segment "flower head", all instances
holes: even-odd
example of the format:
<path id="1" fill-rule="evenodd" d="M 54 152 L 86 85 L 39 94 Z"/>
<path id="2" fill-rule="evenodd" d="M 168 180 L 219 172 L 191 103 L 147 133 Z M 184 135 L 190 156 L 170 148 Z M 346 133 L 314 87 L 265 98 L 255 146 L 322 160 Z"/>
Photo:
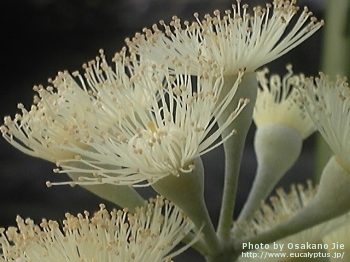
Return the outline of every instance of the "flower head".
<path id="1" fill-rule="evenodd" d="M 320 77 L 307 79 L 303 88 L 301 88 L 301 92 L 304 99 L 304 103 L 312 120 L 323 137 L 335 154 L 338 162 L 349 174 L 350 171 L 350 145 L 348 136 L 350 128 L 350 92 L 349 85 L 346 78 L 337 77 L 335 81 L 332 81 L 329 76 L 320 73 Z"/>
<path id="2" fill-rule="evenodd" d="M 148 107 L 141 105 L 131 93 L 109 92 L 107 96 L 100 96 L 100 83 L 95 84 L 95 94 L 99 104 L 96 108 L 97 115 L 104 115 L 108 112 L 113 112 L 113 119 L 117 120 L 109 125 L 108 133 L 96 126 L 93 132 L 89 132 L 80 138 L 92 150 L 88 151 L 77 148 L 75 157 L 56 162 L 62 169 L 57 172 L 65 172 L 94 173 L 94 178 L 81 176 L 79 184 L 96 184 L 100 183 L 146 185 L 151 184 L 166 176 L 190 172 L 194 169 L 194 160 L 222 143 L 234 134 L 234 130 L 224 137 L 222 141 L 216 141 L 222 133 L 241 111 L 248 102 L 245 98 L 240 100 L 236 108 L 219 129 L 213 131 L 216 122 L 232 99 L 243 75 L 241 72 L 231 91 L 226 94 L 222 100 L 217 99 L 222 93 L 223 75 L 207 71 L 201 73 L 195 83 L 190 75 L 169 74 L 163 65 L 154 65 L 153 69 L 161 74 L 155 74 L 141 73 L 134 76 L 132 82 L 142 83 L 143 92 L 150 94 L 156 89 L 156 94 L 148 96 Z M 123 101 L 124 110 L 120 110 L 119 105 L 113 101 Z M 121 168 L 105 168 L 111 165 Z M 79 168 L 73 163 L 80 163 Z"/>
<path id="3" fill-rule="evenodd" d="M 134 56 L 125 57 L 125 49 L 114 57 L 116 68 L 112 69 L 108 64 L 102 52 L 95 60 L 84 65 L 85 74 L 62 72 L 52 82 L 53 86 L 34 88 L 39 94 L 29 112 L 21 105 L 22 113 L 13 119 L 7 116 L 1 129 L 6 140 L 23 152 L 55 162 L 61 169 L 55 169 L 56 172 L 82 174 L 79 184 L 87 185 L 104 183 L 123 185 L 135 184 L 147 181 L 146 184 L 153 183 L 167 175 L 177 175 L 181 172 L 191 172 L 194 167 L 193 163 L 194 159 L 216 147 L 234 134 L 234 130 L 224 137 L 222 141 L 216 141 L 222 133 L 232 122 L 248 102 L 245 98 L 240 100 L 236 108 L 219 129 L 213 131 L 216 121 L 232 99 L 243 76 L 241 72 L 231 91 L 226 93 L 222 100 L 217 99 L 222 96 L 223 74 L 202 70 L 195 82 L 189 75 L 169 74 L 168 69 L 162 65 L 156 65 L 146 59 L 139 59 Z M 73 186 L 77 183 L 67 182 Z M 48 182 L 48 186 L 55 184 Z"/>
<path id="4" fill-rule="evenodd" d="M 196 12 L 195 16 L 196 22 L 191 23 L 186 20 L 183 24 L 178 17 L 174 16 L 168 26 L 164 21 L 160 21 L 160 26 L 165 29 L 159 29 L 158 25 L 153 25 L 152 29 L 144 29 L 142 34 L 138 33 L 131 39 L 126 40 L 129 47 L 141 55 L 168 66 L 175 71 L 182 71 L 186 68 L 191 68 L 193 74 L 201 67 L 215 63 L 219 71 L 223 68 L 225 75 L 236 75 L 241 68 L 246 68 L 247 72 L 251 72 L 263 65 L 283 55 L 305 40 L 323 25 L 323 21 L 318 22 L 309 10 L 305 7 L 295 24 L 287 34 L 286 29 L 291 23 L 299 8 L 295 5 L 296 1 L 275 0 L 272 4 L 267 4 L 265 8 L 259 6 L 253 8 L 253 14 L 249 13 L 249 9 L 247 4 L 242 5 L 240 0 L 237 0 L 237 5 L 233 5 L 231 10 L 226 10 L 223 16 L 218 10 L 214 11 L 214 15 L 205 15 L 202 22 Z"/>
<path id="5" fill-rule="evenodd" d="M 4 138 L 12 145 L 21 151 L 29 155 L 41 158 L 49 161 L 54 162 L 58 159 L 74 156 L 71 152 L 62 150 L 56 147 L 57 144 L 73 143 L 80 147 L 82 145 L 74 138 L 74 134 L 80 129 L 84 122 L 91 122 L 96 121 L 97 117 L 91 110 L 92 102 L 90 98 L 84 91 L 79 88 L 75 88 L 72 82 L 66 79 L 66 88 L 59 88 L 56 93 L 52 87 L 45 89 L 41 86 L 35 86 L 34 89 L 39 95 L 34 97 L 34 103 L 29 111 L 20 103 L 17 107 L 21 110 L 21 114 L 16 114 L 15 118 L 7 117 L 4 118 L 4 124 L 1 129 Z M 67 73 L 59 73 L 56 79 L 63 77 Z"/>
<path id="6" fill-rule="evenodd" d="M 100 132 L 108 132 L 110 124 L 119 120 L 114 118 L 114 112 L 110 112 L 107 107 L 103 112 L 96 109 L 100 106 L 99 99 L 109 99 L 112 93 L 126 93 L 134 99 L 141 106 L 146 106 L 147 96 L 143 95 L 138 82 L 132 79 L 147 67 L 151 65 L 146 62 L 134 64 L 129 60 L 120 58 L 126 51 L 116 54 L 115 61 L 115 69 L 111 68 L 107 63 L 101 49 L 101 55 L 88 64 L 84 64 L 85 72 L 85 82 L 76 71 L 71 75 L 67 71 L 59 72 L 54 80 L 49 80 L 50 85 L 46 88 L 40 85 L 33 88 L 38 94 L 34 98 L 34 102 L 29 111 L 21 104 L 17 105 L 22 114 L 16 114 L 14 118 L 7 116 L 1 129 L 4 138 L 11 144 L 24 153 L 53 162 L 74 157 L 76 153 L 76 148 L 88 151 L 88 145 L 80 138 L 96 131 L 97 126 Z M 114 100 L 115 106 L 122 110 L 129 110 L 124 101 Z M 72 75 L 78 77 L 78 82 L 75 81 Z M 152 94 L 148 90 L 148 95 Z M 97 92 L 99 96 L 95 97 Z"/>
<path id="7" fill-rule="evenodd" d="M 110 213 L 106 210 L 104 205 L 100 205 L 100 210 L 92 216 L 87 212 L 74 216 L 67 213 L 62 225 L 56 221 L 48 221 L 43 219 L 39 226 L 30 219 L 23 220 L 19 215 L 16 220 L 17 227 L 10 227 L 6 230 L 1 228 L 0 244 L 3 254 L 1 258 L 5 261 L 70 261 L 74 262 L 79 261 L 146 261 L 171 261 L 171 258 L 181 253 L 201 237 L 198 231 L 192 241 L 177 251 L 172 251 L 179 242 L 194 229 L 194 225 L 177 207 L 161 197 L 153 198 L 146 207 L 138 209 L 135 214 L 131 214 L 124 210 L 114 210 Z"/>
<path id="8" fill-rule="evenodd" d="M 303 140 L 316 130 L 316 128 L 308 113 L 302 104 L 300 95 L 298 88 L 303 85 L 305 79 L 303 75 L 297 75 L 293 74 L 292 67 L 291 65 L 287 65 L 288 73 L 281 78 L 280 76 L 275 74 L 271 75 L 269 79 L 266 76 L 269 72 L 267 68 L 257 72 L 257 78 L 259 85 L 257 100 L 255 105 L 253 117 L 254 121 L 258 128 L 266 124 L 275 123 L 284 125 L 299 133 Z"/>
<path id="9" fill-rule="evenodd" d="M 115 54 L 114 61 L 115 68 L 108 64 L 102 50 L 95 60 L 83 65 L 85 72 L 84 77 L 76 73 L 60 72 L 54 80 L 50 80 L 50 87 L 37 86 L 33 89 L 39 94 L 34 97 L 34 103 L 28 112 L 22 104 L 18 105 L 22 112 L 13 118 L 5 117 L 4 125 L 0 128 L 4 138 L 12 145 L 24 153 L 56 163 L 66 160 L 73 159 L 78 155 L 85 159 L 95 152 L 94 148 L 90 146 L 92 137 L 110 133 L 110 126 L 116 124 L 126 115 L 125 111 L 133 110 L 125 97 L 132 97 L 132 102 L 142 108 L 148 108 L 149 97 L 155 95 L 155 90 L 143 88 L 156 73 L 152 68 L 152 64 L 144 59 L 140 61 L 125 57 L 125 48 L 119 53 Z M 143 200 L 134 189 L 127 186 L 115 188 L 110 185 L 101 185 L 94 187 L 85 187 L 90 191 L 123 207 L 129 207 L 132 211 L 134 207 L 143 205 Z M 110 162 L 104 168 L 115 170 L 122 168 L 114 162 Z M 79 173 L 68 174 L 72 180 L 78 180 Z M 144 73 L 148 75 L 142 79 L 142 84 L 137 79 L 139 75 Z M 76 162 L 65 162 L 66 165 L 74 165 L 77 169 Z M 101 110 L 101 99 L 105 101 L 103 110 Z M 152 88 L 157 87 L 152 80 Z M 93 173 L 83 174 L 91 177 Z M 69 183 L 72 187 L 75 183 L 70 181 Z M 112 109 L 105 105 L 113 105 Z M 118 110 L 119 114 L 115 114 L 114 110 Z M 79 169 L 85 169 L 80 164 Z M 51 186 L 50 181 L 46 185 Z"/>

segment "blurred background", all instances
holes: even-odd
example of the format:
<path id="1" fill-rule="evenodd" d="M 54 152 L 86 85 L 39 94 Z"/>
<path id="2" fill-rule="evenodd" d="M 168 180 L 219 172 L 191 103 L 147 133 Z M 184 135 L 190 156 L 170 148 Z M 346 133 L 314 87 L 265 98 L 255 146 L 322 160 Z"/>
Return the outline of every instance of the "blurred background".
<path id="1" fill-rule="evenodd" d="M 104 49 L 107 56 L 111 58 L 114 53 L 120 50 L 126 37 L 131 37 L 144 27 L 149 27 L 160 20 L 170 21 L 172 15 L 177 15 L 183 20 L 193 20 L 192 13 L 197 12 L 202 16 L 207 13 L 211 13 L 216 9 L 223 10 L 230 9 L 233 2 L 225 0 L 180 0 L 174 1 L 154 0 L 18 0 L 3 2 L 0 12 L 1 55 L 1 93 L 0 116 L 13 115 L 18 112 L 16 105 L 20 102 L 24 104 L 26 108 L 30 108 L 34 92 L 31 87 L 35 84 L 47 85 L 47 78 L 55 76 L 58 71 L 66 70 L 71 71 L 79 70 L 82 64 L 94 58 L 100 48 Z M 98 204 L 105 201 L 78 187 L 60 186 L 48 188 L 44 185 L 47 180 L 54 181 L 66 180 L 65 175 L 53 174 L 52 170 L 55 166 L 42 160 L 26 156 L 8 144 L 0 138 L 0 228 L 15 225 L 15 218 L 18 213 L 23 217 L 30 217 L 39 223 L 42 218 L 63 220 L 65 211 L 74 214 L 87 210 L 91 212 L 98 209 Z M 285 73 L 285 65 L 292 62 L 295 73 L 303 72 L 307 75 L 317 75 L 319 70 L 323 31 L 319 32 L 288 54 L 268 65 L 271 72 Z M 205 196 L 214 224 L 217 224 L 223 184 L 223 153 L 221 147 L 203 157 L 206 170 L 206 183 Z M 242 165 L 237 202 L 236 213 L 240 210 L 248 193 L 255 173 L 256 163 L 252 145 L 254 133 L 254 126 L 252 126 L 248 139 Z M 314 138 L 310 137 L 306 142 L 299 162 L 283 179 L 279 185 L 288 189 L 291 183 L 303 183 L 312 176 L 314 159 L 313 152 Z M 323 18 L 324 0 L 301 0 L 297 3 L 302 7 L 306 4 L 319 19 Z M 205 261 L 193 251 L 180 256 L 176 261 Z M 265 0 L 245 0 L 250 6 L 265 5 Z M 143 192 L 146 196 L 155 194 L 147 190 Z M 108 208 L 114 208 L 113 204 L 106 203 Z"/>

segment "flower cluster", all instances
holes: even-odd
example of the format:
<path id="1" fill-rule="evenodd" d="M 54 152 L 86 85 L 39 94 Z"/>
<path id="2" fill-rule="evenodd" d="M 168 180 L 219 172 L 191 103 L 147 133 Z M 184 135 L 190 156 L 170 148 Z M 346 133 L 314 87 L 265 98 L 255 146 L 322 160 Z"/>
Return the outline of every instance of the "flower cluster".
<path id="1" fill-rule="evenodd" d="M 349 88 L 345 79 L 339 78 L 333 83 L 323 73 L 316 79 L 293 74 L 291 65 L 286 66 L 288 73 L 283 77 L 273 74 L 268 78 L 269 69 L 254 72 L 260 67 L 285 54 L 315 33 L 325 23 L 317 20 L 306 6 L 300 13 L 295 0 L 275 0 L 264 7 L 255 7 L 250 11 L 249 6 L 236 0 L 236 4 L 223 14 L 218 10 L 201 18 L 196 12 L 192 22 L 183 22 L 175 15 L 169 24 L 162 21 L 126 40 L 126 46 L 109 62 L 101 49 L 99 56 L 83 66 L 84 72 L 59 72 L 56 78 L 49 80 L 49 87 L 35 86 L 34 104 L 28 109 L 22 104 L 18 105 L 20 112 L 12 118 L 7 115 L 0 129 L 6 141 L 26 154 L 56 163 L 55 173 L 67 173 L 72 180 L 64 182 L 47 182 L 47 186 L 70 184 L 84 186 L 92 192 L 126 209 L 108 212 L 103 204 L 92 217 L 87 212 L 75 216 L 68 214 L 63 222 L 43 220 L 39 226 L 29 219 L 16 218 L 17 226 L 0 230 L 0 261 L 157 261 L 168 261 L 191 246 L 209 261 L 236 261 L 242 252 L 242 242 L 258 243 L 308 241 L 315 243 L 323 240 L 326 235 L 346 223 L 346 214 L 350 209 L 348 188 L 350 184 L 349 146 L 346 137 L 349 126 Z M 301 152 L 303 141 L 318 129 L 336 154 L 327 165 L 317 190 L 308 181 L 308 187 L 292 186 L 289 194 L 279 189 L 276 197 L 270 198 L 271 206 L 265 202 L 273 188 L 297 160 Z M 204 198 L 205 172 L 201 156 L 222 145 L 225 153 L 225 177 L 220 214 L 217 229 L 212 222 Z M 257 126 L 254 142 L 258 165 L 255 179 L 246 204 L 232 227 L 233 214 L 241 159 L 248 131 L 253 120 Z M 159 196 L 147 203 L 137 189 L 150 185 Z M 186 243 L 176 251 L 172 250 L 181 242 Z M 339 197 L 334 197 L 334 192 L 339 192 Z"/>

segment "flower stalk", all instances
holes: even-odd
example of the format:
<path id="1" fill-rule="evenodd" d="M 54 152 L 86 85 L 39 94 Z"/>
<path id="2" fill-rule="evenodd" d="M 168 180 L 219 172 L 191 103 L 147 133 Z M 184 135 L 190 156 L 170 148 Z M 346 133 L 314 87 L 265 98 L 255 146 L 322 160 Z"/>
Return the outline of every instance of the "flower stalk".
<path id="1" fill-rule="evenodd" d="M 300 155 L 302 147 L 302 138 L 296 131 L 284 125 L 275 123 L 271 123 L 258 128 L 255 134 L 254 146 L 257 157 L 258 166 L 255 179 L 247 200 L 237 220 L 239 222 L 246 220 L 250 220 L 254 215 L 255 211 L 260 207 L 261 201 L 265 200 L 278 182 L 282 177 L 296 162 Z"/>
<path id="2" fill-rule="evenodd" d="M 158 181 L 152 184 L 153 189 L 171 201 L 183 210 L 193 222 L 198 229 L 202 229 L 204 236 L 203 240 L 206 242 L 206 250 L 199 250 L 203 255 L 212 254 L 220 253 L 221 247 L 217 237 L 204 200 L 204 170 L 202 162 L 200 158 L 196 158 L 191 172 L 187 173 L 180 173 L 179 176 L 169 176 Z"/>
<path id="3" fill-rule="evenodd" d="M 244 98 L 247 103 L 246 107 L 236 119 L 230 128 L 236 130 L 236 134 L 234 138 L 226 141 L 224 144 L 225 158 L 225 177 L 222 201 L 219 220 L 217 232 L 220 239 L 224 242 L 228 240 L 230 236 L 229 232 L 232 224 L 233 213 L 235 204 L 236 193 L 241 161 L 245 143 L 246 136 L 252 121 L 253 111 L 257 93 L 256 84 L 256 79 L 254 73 L 246 74 L 239 87 L 229 107 L 225 111 L 225 112 L 218 120 L 219 127 L 233 110 L 231 108 L 237 104 L 237 100 Z M 235 77 L 225 77 L 225 89 L 229 90 L 234 82 Z"/>
<path id="4" fill-rule="evenodd" d="M 254 215 L 255 211 L 259 208 L 261 201 L 265 200 L 277 183 L 294 164 L 300 156 L 303 141 L 317 129 L 308 115 L 307 111 L 301 102 L 301 96 L 297 88 L 304 84 L 305 78 L 302 74 L 298 75 L 293 74 L 292 65 L 288 64 L 286 68 L 288 72 L 282 77 L 276 74 L 272 74 L 268 79 L 267 74 L 269 72 L 268 68 L 261 69 L 256 74 L 259 85 L 257 99 L 254 110 L 253 119 L 257 128 L 255 133 L 254 146 L 257 159 L 257 169 L 255 178 L 247 200 L 236 222 L 241 222 L 245 220 L 250 220 Z"/>

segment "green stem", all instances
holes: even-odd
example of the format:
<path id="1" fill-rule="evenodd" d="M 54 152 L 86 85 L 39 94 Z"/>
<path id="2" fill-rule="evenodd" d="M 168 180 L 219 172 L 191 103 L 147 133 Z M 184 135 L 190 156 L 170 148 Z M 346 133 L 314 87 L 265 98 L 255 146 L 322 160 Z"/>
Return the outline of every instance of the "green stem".
<path id="1" fill-rule="evenodd" d="M 245 74 L 244 78 L 230 104 L 226 109 L 223 115 L 218 120 L 219 127 L 226 119 L 236 107 L 241 98 L 250 99 L 249 103 L 226 131 L 226 132 L 230 132 L 234 129 L 238 132 L 233 138 L 229 139 L 224 143 L 225 159 L 225 178 L 218 228 L 217 233 L 222 242 L 227 242 L 230 238 L 230 231 L 232 224 L 236 196 L 237 186 L 242 156 L 245 144 L 246 136 L 249 130 L 252 120 L 253 109 L 255 104 L 257 92 L 257 86 L 255 73 Z M 225 87 L 228 91 L 233 85 L 236 78 L 232 76 L 225 76 Z M 227 134 L 223 134 L 224 137 Z"/>
<path id="2" fill-rule="evenodd" d="M 277 183 L 291 167 L 295 164 L 301 153 L 303 140 L 299 133 L 292 129 L 284 125 L 277 123 L 270 123 L 259 127 L 256 131 L 255 135 L 254 144 L 255 151 L 257 158 L 258 166 L 255 178 L 247 200 L 236 222 L 241 222 L 245 220 L 249 220 L 253 218 L 255 213 L 261 206 L 261 201 L 265 200 L 271 192 Z M 237 227 L 234 231 L 239 231 Z"/>
<path id="3" fill-rule="evenodd" d="M 181 173 L 179 177 L 170 175 L 152 184 L 153 189 L 158 193 L 171 201 L 181 209 L 193 222 L 198 230 L 202 228 L 201 232 L 205 235 L 203 239 L 206 245 L 205 250 L 201 249 L 197 251 L 201 252 L 205 256 L 211 254 L 216 254 L 221 252 L 222 248 L 221 244 L 217 236 L 206 206 L 204 199 L 204 170 L 202 162 L 200 158 L 196 158 L 195 161 L 195 169 L 189 173 Z"/>

